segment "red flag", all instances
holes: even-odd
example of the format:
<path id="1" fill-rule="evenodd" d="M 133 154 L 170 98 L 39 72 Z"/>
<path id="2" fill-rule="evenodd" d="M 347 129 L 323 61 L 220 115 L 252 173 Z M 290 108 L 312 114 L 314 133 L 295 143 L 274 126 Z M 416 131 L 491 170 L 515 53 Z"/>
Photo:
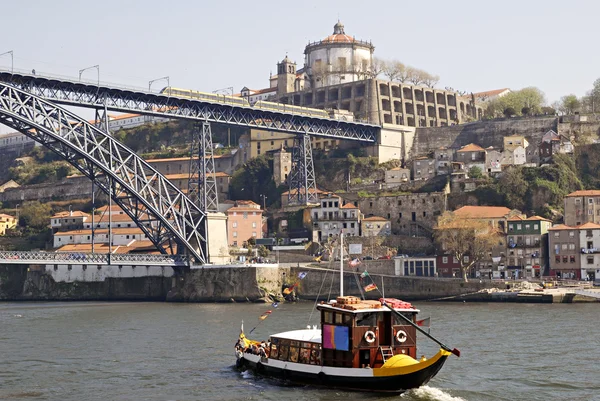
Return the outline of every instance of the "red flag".
<path id="1" fill-rule="evenodd" d="M 370 292 L 368 291 L 376 290 L 378 287 L 373 283 L 371 284 L 370 284 L 364 287 L 365 292 Z"/>
<path id="2" fill-rule="evenodd" d="M 431 318 L 429 317 L 421 320 L 417 320 L 417 325 L 423 327 L 430 327 L 430 322 Z"/>

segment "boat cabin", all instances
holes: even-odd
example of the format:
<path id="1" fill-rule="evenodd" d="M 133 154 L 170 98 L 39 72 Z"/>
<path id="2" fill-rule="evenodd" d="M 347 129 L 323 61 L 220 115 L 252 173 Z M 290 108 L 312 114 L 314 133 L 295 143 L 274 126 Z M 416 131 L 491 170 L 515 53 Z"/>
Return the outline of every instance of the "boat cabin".
<path id="1" fill-rule="evenodd" d="M 416 329 L 410 324 L 387 308 L 382 306 L 382 301 L 362 301 L 355 297 L 338 297 L 337 302 L 316 306 L 321 313 L 322 349 L 322 360 L 324 366 L 357 368 L 368 367 L 374 368 L 381 367 L 389 357 L 399 354 L 408 355 L 416 359 Z M 386 299 L 386 303 L 393 307 L 396 311 L 415 323 L 418 310 L 414 309 L 411 304 L 394 299 Z"/>
<path id="2" fill-rule="evenodd" d="M 383 306 L 381 301 L 361 301 L 355 297 L 338 297 L 336 302 L 319 304 L 317 308 L 321 314 L 321 330 L 303 330 L 281 333 L 270 338 L 269 358 L 285 361 L 324 366 L 355 368 L 379 368 L 393 355 L 404 354 L 416 359 L 416 329 L 402 318 Z M 386 303 L 411 321 L 416 323 L 416 316 L 419 311 L 413 308 L 411 304 L 394 299 L 386 299 Z"/>

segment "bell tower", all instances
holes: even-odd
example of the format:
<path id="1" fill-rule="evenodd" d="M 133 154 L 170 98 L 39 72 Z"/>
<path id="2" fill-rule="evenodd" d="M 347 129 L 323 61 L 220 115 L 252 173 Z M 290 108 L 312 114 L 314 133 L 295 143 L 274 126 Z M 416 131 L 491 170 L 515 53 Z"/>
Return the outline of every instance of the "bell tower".
<path id="1" fill-rule="evenodd" d="M 289 93 L 294 92 L 294 85 L 296 77 L 296 63 L 291 61 L 286 54 L 286 56 L 281 62 L 277 64 L 277 92 L 278 96 Z"/>

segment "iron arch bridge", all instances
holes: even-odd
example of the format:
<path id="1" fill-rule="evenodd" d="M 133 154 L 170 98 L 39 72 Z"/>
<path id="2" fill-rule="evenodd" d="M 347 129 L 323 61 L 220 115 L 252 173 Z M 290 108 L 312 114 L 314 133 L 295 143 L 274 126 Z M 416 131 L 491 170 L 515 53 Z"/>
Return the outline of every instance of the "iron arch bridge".
<path id="1" fill-rule="evenodd" d="M 197 120 L 258 128 L 293 134 L 303 134 L 372 143 L 376 142 L 381 126 L 353 121 L 347 121 L 303 115 L 290 110 L 274 111 L 230 103 L 201 99 L 184 98 L 153 93 L 138 89 L 122 87 L 110 84 L 83 82 L 67 78 L 5 70 L 0 72 L 0 81 L 59 104 L 93 108 L 105 108 L 118 112 L 128 112 L 174 118 Z"/>
<path id="2" fill-rule="evenodd" d="M 55 152 L 92 180 L 124 210 L 163 254 L 181 254 L 186 250 L 201 264 L 206 263 L 206 245 L 204 233 L 205 214 L 176 187 L 161 174 L 128 148 L 75 114 L 44 99 L 0 81 L 0 123 L 12 128 L 24 134 Z"/>

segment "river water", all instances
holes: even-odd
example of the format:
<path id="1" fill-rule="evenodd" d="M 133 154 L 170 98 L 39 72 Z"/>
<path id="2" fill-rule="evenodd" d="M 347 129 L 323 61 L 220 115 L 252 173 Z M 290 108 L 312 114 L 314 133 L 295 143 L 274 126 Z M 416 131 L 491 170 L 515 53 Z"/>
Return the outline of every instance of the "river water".
<path id="1" fill-rule="evenodd" d="M 256 325 L 259 316 L 269 308 L 274 311 L 255 331 L 251 338 L 263 339 L 273 332 L 305 327 L 313 308 L 313 303 L 282 304 L 276 309 L 263 304 L 77 303 L 0 303 L 0 400 L 353 400 L 391 399 L 375 395 L 302 387 L 281 386 L 276 382 L 235 371 L 233 347 L 243 318 L 246 332 Z M 426 387 L 395 397 L 403 401 L 520 400 L 600 400 L 600 304 L 570 304 L 541 305 L 517 304 L 419 303 L 420 317 L 432 317 L 431 333 L 450 346 L 461 349 L 461 358 L 451 357 L 438 375 Z M 431 356 L 438 348 L 421 337 L 419 352 Z M 316 312 L 309 323 L 317 324 Z"/>

